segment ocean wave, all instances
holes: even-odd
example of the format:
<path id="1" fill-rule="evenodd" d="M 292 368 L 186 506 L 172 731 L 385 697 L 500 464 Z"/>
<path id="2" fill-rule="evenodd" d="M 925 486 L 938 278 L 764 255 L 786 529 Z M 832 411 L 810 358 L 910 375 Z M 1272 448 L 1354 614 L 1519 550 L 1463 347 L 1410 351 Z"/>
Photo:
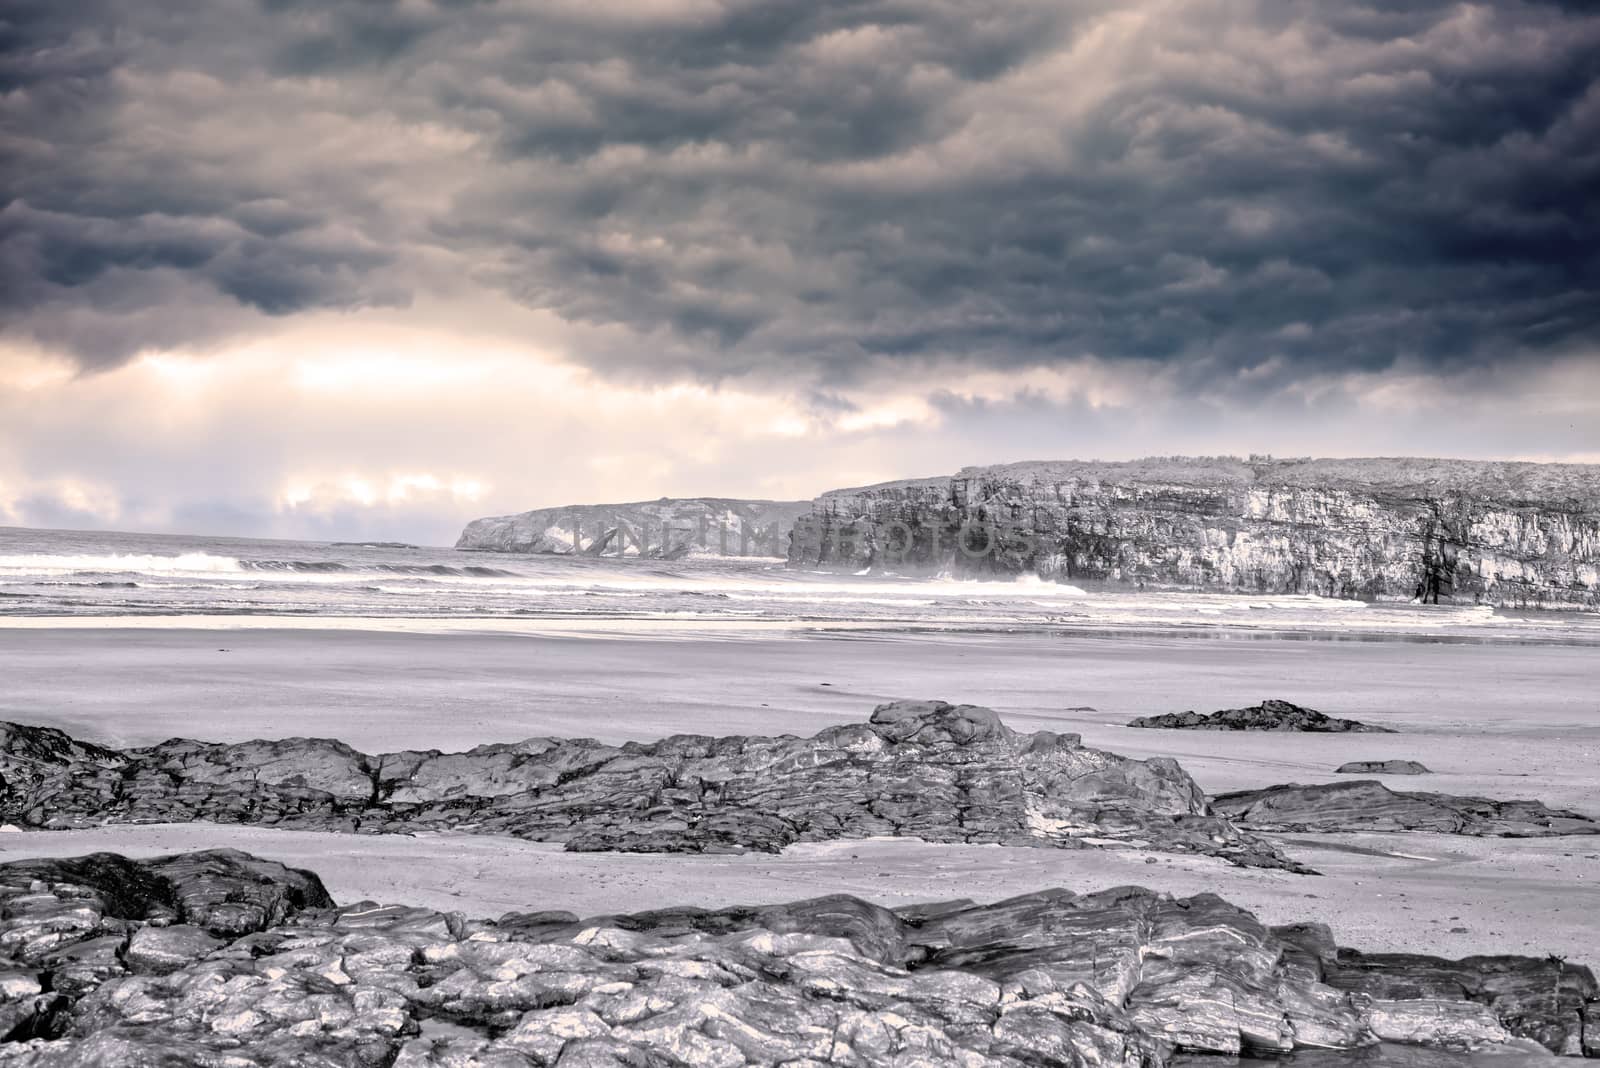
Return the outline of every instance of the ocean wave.
<path id="1" fill-rule="evenodd" d="M 328 576 L 375 573 L 404 576 L 474 578 L 517 578 L 517 572 L 479 565 L 416 564 L 402 563 L 352 564 L 328 560 L 241 559 L 197 552 L 167 556 L 150 554 L 65 555 L 37 554 L 0 556 L 0 575 L 54 577 L 58 578 L 83 575 L 224 576 L 260 573 L 283 575 Z"/>
<path id="2" fill-rule="evenodd" d="M 139 588 L 139 582 L 120 580 L 72 581 L 53 580 L 34 583 L 38 586 L 56 588 L 100 588 L 105 589 L 128 588 Z"/>
<path id="3" fill-rule="evenodd" d="M 255 560 L 242 562 L 243 569 L 255 571 L 324 574 L 359 573 L 378 573 L 407 576 L 488 578 L 517 577 L 515 572 L 479 565 L 465 565 L 386 563 L 353 565 L 332 561 Z"/>
<path id="4" fill-rule="evenodd" d="M 0 573 L 60 575 L 74 574 L 163 573 L 227 573 L 243 571 L 240 560 L 198 552 L 171 556 L 142 554 L 70 555 L 37 554 L 0 556 Z"/>
<path id="5" fill-rule="evenodd" d="M 261 560 L 241 561 L 242 570 L 255 571 L 301 573 L 321 574 L 345 572 L 351 570 L 346 565 L 331 561 Z"/>

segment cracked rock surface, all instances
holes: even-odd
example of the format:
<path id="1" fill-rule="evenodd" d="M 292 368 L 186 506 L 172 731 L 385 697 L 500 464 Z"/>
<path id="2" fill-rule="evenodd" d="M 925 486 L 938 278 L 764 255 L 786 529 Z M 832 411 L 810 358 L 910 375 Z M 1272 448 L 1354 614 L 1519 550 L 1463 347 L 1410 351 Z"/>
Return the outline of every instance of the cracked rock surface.
<path id="1" fill-rule="evenodd" d="M 1273 929 L 1212 894 L 1179 900 L 1134 886 L 1083 895 L 1053 889 L 983 906 L 963 901 L 888 909 L 841 895 L 774 906 L 706 910 L 686 908 L 584 919 L 561 913 L 514 913 L 496 922 L 373 902 L 334 907 L 314 875 L 226 849 L 135 863 L 114 855 L 0 865 L 0 1063 L 33 1066 L 396 1066 L 400 1068 L 671 1065 L 1104 1065 L 1161 1068 L 1179 1051 L 1267 1053 L 1301 1049 L 1358 1049 L 1380 1039 L 1454 1050 L 1534 1042 L 1554 1052 L 1600 1054 L 1596 983 L 1586 967 L 1526 957 L 1480 957 L 1459 961 L 1339 950 L 1327 928 L 1311 923 Z"/>
<path id="2" fill-rule="evenodd" d="M 0 819 L 25 828 L 67 829 L 113 822 L 218 822 L 366 833 L 453 830 L 565 843 L 569 850 L 655 852 L 778 851 L 794 842 L 890 835 L 929 841 L 1065 847 L 1120 845 L 1221 857 L 1240 865 L 1305 870 L 1267 842 L 1211 814 L 1201 790 L 1179 764 L 1168 758 L 1136 760 L 1084 746 L 1076 734 L 1012 732 L 991 709 L 933 701 L 901 701 L 879 706 L 867 723 L 829 728 L 811 737 L 678 735 L 648 744 L 605 745 L 590 739 L 537 738 L 450 754 L 427 750 L 367 755 L 335 740 L 298 738 L 223 744 L 177 739 L 142 749 L 113 750 L 78 741 L 58 730 L 0 723 Z"/>

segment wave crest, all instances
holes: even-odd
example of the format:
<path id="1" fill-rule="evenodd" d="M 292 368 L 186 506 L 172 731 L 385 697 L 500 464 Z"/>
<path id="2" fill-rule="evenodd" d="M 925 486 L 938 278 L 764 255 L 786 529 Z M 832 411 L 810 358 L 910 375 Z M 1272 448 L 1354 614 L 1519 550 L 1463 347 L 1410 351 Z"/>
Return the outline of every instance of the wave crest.
<path id="1" fill-rule="evenodd" d="M 244 570 L 240 560 L 199 552 L 170 556 L 141 554 L 71 555 L 34 554 L 15 556 L 0 556 L 0 573 L 42 574 L 123 573 L 235 573 Z"/>

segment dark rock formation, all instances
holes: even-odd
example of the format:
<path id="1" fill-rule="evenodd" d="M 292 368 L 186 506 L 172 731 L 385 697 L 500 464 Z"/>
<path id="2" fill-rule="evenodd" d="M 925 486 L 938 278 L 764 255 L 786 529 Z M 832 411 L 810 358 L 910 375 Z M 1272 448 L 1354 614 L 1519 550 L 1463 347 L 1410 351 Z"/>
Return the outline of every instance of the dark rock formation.
<path id="1" fill-rule="evenodd" d="M 13 1040 L 55 1037 L 64 1030 L 70 1001 L 134 970 L 155 974 L 177 970 L 243 936 L 282 923 L 302 909 L 333 906 L 317 876 L 232 850 L 212 850 L 141 862 L 106 853 L 64 860 L 29 860 L 0 865 L 0 1036 Z"/>
<path id="2" fill-rule="evenodd" d="M 1234 731 L 1337 732 L 1395 733 L 1389 728 L 1365 724 L 1355 720 L 1330 717 L 1318 711 L 1278 699 L 1267 699 L 1257 706 L 1223 710 L 1207 715 L 1189 711 L 1136 718 L 1128 723 L 1129 727 L 1146 728 Z"/>
<path id="3" fill-rule="evenodd" d="M 515 515 L 477 519 L 466 525 L 455 548 L 502 552 L 571 555 L 624 555 L 671 559 L 692 553 L 728 556 L 784 556 L 795 519 L 810 510 L 810 502 L 699 498 L 677 499 L 663 498 L 657 501 L 537 509 Z"/>
<path id="4" fill-rule="evenodd" d="M 1081 462 L 1027 463 L 963 470 L 955 476 L 890 483 L 823 494 L 795 524 L 788 557 L 791 565 L 856 571 L 866 567 L 999 578 L 1029 573 L 1063 581 L 1259 593 L 1312 593 L 1330 597 L 1600 608 L 1600 466 L 1409 459 L 1321 460 L 1151 459 L 1121 463 Z"/>
<path id="5" fill-rule="evenodd" d="M 1462 1049 L 1530 1039 L 1558 1052 L 1579 1053 L 1600 1022 L 1590 970 L 1553 960 L 1492 956 L 1459 961 L 1339 950 L 1326 927 L 1271 928 L 1212 894 L 1177 900 L 1134 886 L 1085 895 L 1054 889 L 984 906 L 963 901 L 890 910 L 844 895 L 775 906 L 703 910 L 684 908 L 583 920 L 564 914 L 511 914 L 494 923 L 399 906 L 331 906 L 309 874 L 225 851 L 139 863 L 104 855 L 73 861 L 0 866 L 0 1062 L 33 1066 L 395 1066 L 399 1068 L 778 1064 L 1163 1067 L 1180 1050 L 1257 1053 L 1365 1047 L 1380 1039 Z M 185 911 L 184 900 L 212 900 L 240 870 L 246 896 L 289 903 L 274 920 L 245 929 Z"/>
<path id="6" fill-rule="evenodd" d="M 1367 774 L 1412 775 L 1431 774 L 1430 769 L 1418 761 L 1399 759 L 1355 761 L 1344 763 L 1335 770 L 1337 774 Z"/>
<path id="7" fill-rule="evenodd" d="M 1225 794 L 1212 798 L 1213 811 L 1228 816 L 1241 826 L 1263 831 L 1392 831 L 1415 830 L 1488 837 L 1538 837 L 1600 833 L 1600 822 L 1575 812 L 1551 809 L 1536 800 L 1503 800 L 1432 793 L 1393 791 L 1374 779 L 1308 786 L 1293 784 Z"/>
<path id="8" fill-rule="evenodd" d="M 28 828 L 76 828 L 112 822 L 220 822 L 370 833 L 449 829 L 564 843 L 579 851 L 684 852 L 778 850 L 795 842 L 896 835 L 933 841 L 1071 847 L 1120 844 L 1223 857 L 1237 864 L 1305 870 L 1264 841 L 1210 815 L 1200 789 L 1175 760 L 1137 760 L 1082 746 L 1077 735 L 1016 734 L 989 709 L 930 700 L 880 705 L 867 724 L 829 728 L 810 738 L 674 736 L 652 744 L 603 745 L 595 741 L 542 738 L 448 754 L 431 751 L 366 755 L 336 741 L 303 738 L 218 745 L 181 739 L 121 752 L 80 744 L 57 730 L 0 724 L 0 819 Z"/>

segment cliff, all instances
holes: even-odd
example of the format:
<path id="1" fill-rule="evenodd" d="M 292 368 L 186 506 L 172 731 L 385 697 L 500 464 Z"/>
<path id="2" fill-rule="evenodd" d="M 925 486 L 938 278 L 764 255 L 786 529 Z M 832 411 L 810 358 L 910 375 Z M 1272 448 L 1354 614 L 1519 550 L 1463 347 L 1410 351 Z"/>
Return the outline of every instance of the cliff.
<path id="1" fill-rule="evenodd" d="M 654 501 L 617 504 L 577 505 L 533 510 L 515 515 L 477 519 L 466 526 L 455 548 L 512 553 L 615 555 L 673 558 L 697 554 L 728 556 L 782 556 L 795 519 L 810 510 L 810 502 L 700 498 L 664 498 Z"/>
<path id="2" fill-rule="evenodd" d="M 1029 573 L 1060 581 L 1256 593 L 1310 593 L 1340 598 L 1600 609 L 1600 466 L 1394 458 L 1338 460 L 1174 458 L 1118 462 L 1035 462 L 965 469 L 955 475 L 826 492 L 795 525 L 787 557 L 793 566 L 1000 578 Z"/>

